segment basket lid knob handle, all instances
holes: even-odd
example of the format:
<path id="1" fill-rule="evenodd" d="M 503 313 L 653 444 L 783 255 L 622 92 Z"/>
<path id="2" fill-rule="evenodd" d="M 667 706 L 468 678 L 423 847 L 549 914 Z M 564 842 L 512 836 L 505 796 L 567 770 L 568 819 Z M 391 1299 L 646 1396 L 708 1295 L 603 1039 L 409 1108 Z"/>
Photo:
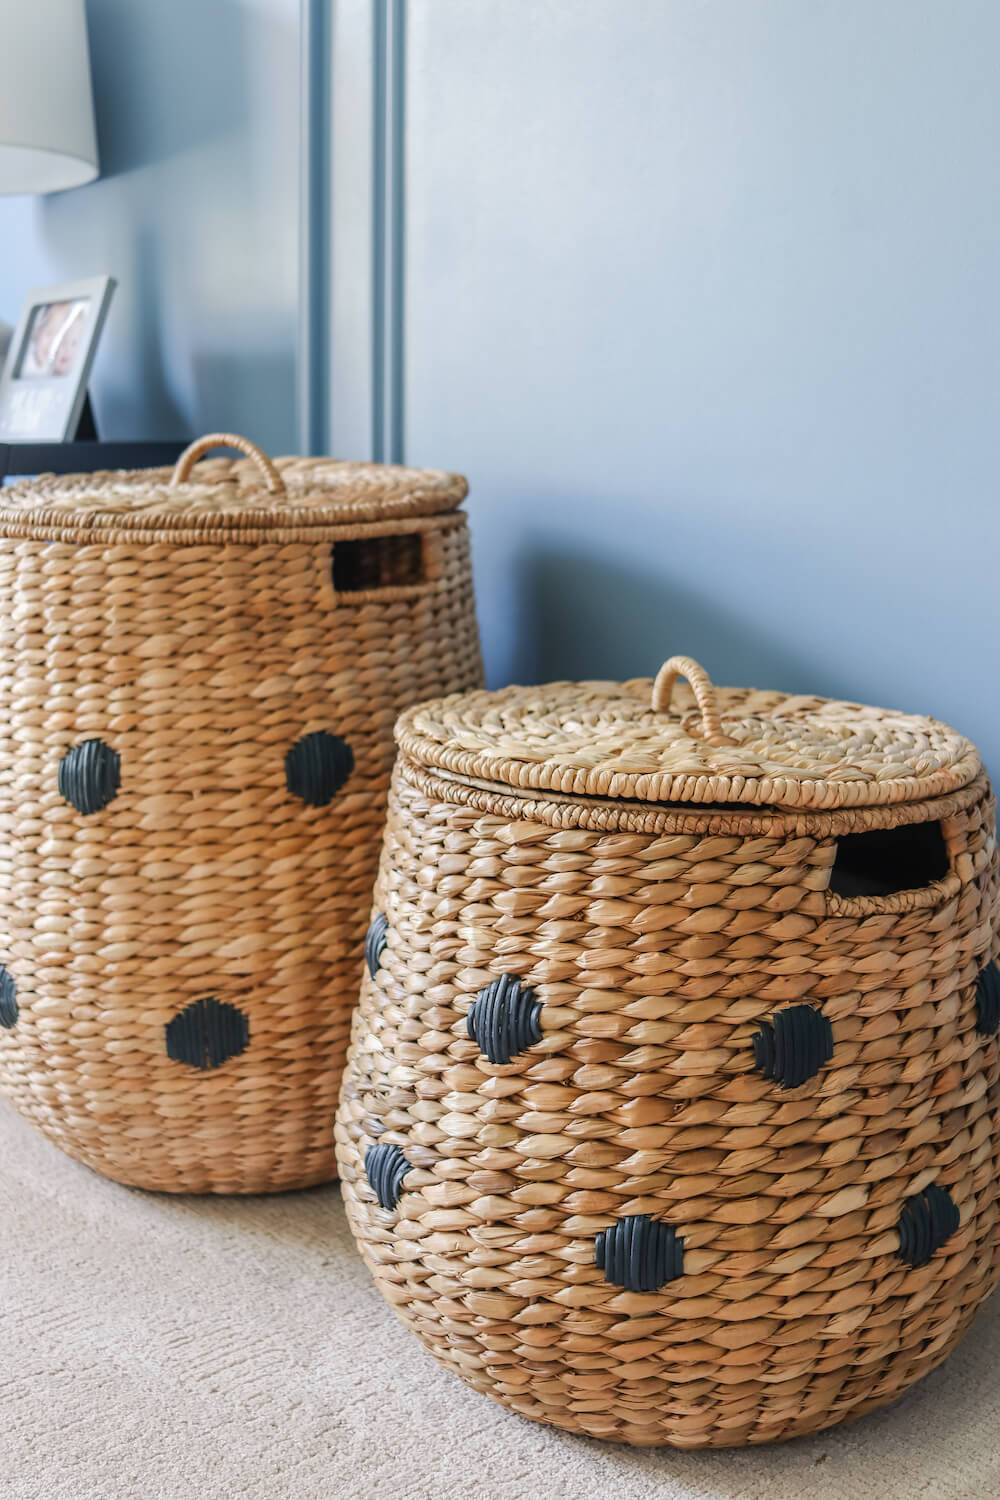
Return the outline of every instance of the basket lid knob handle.
<path id="1" fill-rule="evenodd" d="M 732 744 L 731 738 L 724 733 L 714 687 L 705 669 L 692 658 L 678 654 L 668 659 L 659 670 L 652 689 L 651 706 L 655 713 L 669 712 L 674 687 L 679 677 L 685 678 L 692 687 L 702 718 L 702 732 L 705 742 L 714 745 Z"/>
<path id="2" fill-rule="evenodd" d="M 171 488 L 187 481 L 196 462 L 206 453 L 216 447 L 227 447 L 236 449 L 251 459 L 262 476 L 268 490 L 281 496 L 287 493 L 283 479 L 270 457 L 258 446 L 248 439 L 236 434 L 223 432 L 207 434 L 191 443 L 178 458 L 169 482 Z"/>

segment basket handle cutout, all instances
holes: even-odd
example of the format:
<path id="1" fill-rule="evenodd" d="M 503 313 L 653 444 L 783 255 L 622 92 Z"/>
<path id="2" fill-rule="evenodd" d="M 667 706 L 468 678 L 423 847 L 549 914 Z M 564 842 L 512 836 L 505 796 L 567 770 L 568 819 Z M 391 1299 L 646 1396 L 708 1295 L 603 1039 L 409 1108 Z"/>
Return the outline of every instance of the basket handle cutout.
<path id="1" fill-rule="evenodd" d="M 667 660 L 659 670 L 653 685 L 651 704 L 654 713 L 669 713 L 674 686 L 680 677 L 685 678 L 692 687 L 702 718 L 702 738 L 711 745 L 724 746 L 733 743 L 723 730 L 714 687 L 705 669 L 691 657 L 676 655 Z"/>
<path id="2" fill-rule="evenodd" d="M 206 453 L 216 447 L 234 448 L 251 459 L 262 476 L 268 491 L 281 496 L 287 493 L 284 481 L 270 457 L 259 447 L 247 438 L 231 433 L 212 433 L 204 436 L 191 443 L 178 458 L 169 482 L 171 487 L 176 487 L 187 481 L 196 462 Z"/>
<path id="3" fill-rule="evenodd" d="M 352 593 L 374 593 L 389 588 L 420 586 L 427 583 L 423 534 L 402 532 L 363 538 L 345 539 L 334 544 L 332 565 L 334 589 L 337 594 Z"/>

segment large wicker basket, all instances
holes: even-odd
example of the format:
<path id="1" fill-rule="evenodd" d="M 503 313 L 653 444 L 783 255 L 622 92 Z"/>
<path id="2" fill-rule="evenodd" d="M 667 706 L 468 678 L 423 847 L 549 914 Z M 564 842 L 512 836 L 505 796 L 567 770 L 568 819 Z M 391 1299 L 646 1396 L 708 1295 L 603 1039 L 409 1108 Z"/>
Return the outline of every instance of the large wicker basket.
<path id="1" fill-rule="evenodd" d="M 765 1442 L 822 1428 L 889 1401 L 946 1356 L 997 1279 L 998 877 L 993 801 L 974 746 L 940 723 L 845 703 L 713 688 L 695 662 L 675 658 L 652 683 L 585 683 L 452 696 L 403 715 L 365 979 L 344 1079 L 336 1142 L 351 1228 L 384 1296 L 440 1360 L 478 1389 L 531 1418 L 611 1440 L 687 1447 Z M 680 671 L 698 692 L 673 692 Z"/>
<path id="2" fill-rule="evenodd" d="M 22 1111 L 68 1152 L 120 1182 L 169 1191 L 259 1192 L 314 1184 L 336 1175 L 330 1134 L 351 1009 L 356 995 L 394 747 L 391 728 L 401 707 L 433 694 L 482 683 L 461 477 L 440 472 L 291 458 L 272 461 L 243 439 L 217 434 L 190 447 L 173 471 L 121 472 L 21 483 L 0 496 L 0 1084 Z M 241 448 L 251 459 L 194 461 L 220 444 Z"/>

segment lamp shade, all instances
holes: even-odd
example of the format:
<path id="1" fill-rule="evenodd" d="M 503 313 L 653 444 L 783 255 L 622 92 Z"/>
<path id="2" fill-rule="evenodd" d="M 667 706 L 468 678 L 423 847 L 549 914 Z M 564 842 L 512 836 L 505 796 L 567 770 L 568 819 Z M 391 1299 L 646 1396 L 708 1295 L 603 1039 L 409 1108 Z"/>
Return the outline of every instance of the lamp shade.
<path id="1" fill-rule="evenodd" d="M 84 0 L 0 0 L 0 194 L 46 193 L 87 183 L 99 175 Z"/>

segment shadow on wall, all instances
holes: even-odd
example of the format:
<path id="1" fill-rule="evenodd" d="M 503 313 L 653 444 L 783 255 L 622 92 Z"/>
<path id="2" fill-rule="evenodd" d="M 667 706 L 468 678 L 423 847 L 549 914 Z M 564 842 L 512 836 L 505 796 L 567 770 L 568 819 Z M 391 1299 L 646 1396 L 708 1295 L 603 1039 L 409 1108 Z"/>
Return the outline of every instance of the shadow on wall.
<path id="1" fill-rule="evenodd" d="M 230 0 L 170 0 L 170 4 L 137 4 L 135 0 L 87 0 L 96 117 L 102 178 L 136 170 L 189 150 L 200 149 L 215 138 L 238 131 L 249 119 L 251 103 L 248 87 L 246 9 Z"/>
<path id="2" fill-rule="evenodd" d="M 654 674 L 670 654 L 689 654 L 701 662 L 717 684 L 779 688 L 791 692 L 816 692 L 815 667 L 783 637 L 761 633 L 752 622 L 727 612 L 716 599 L 699 594 L 666 568 L 657 572 L 635 569 L 615 559 L 546 548 L 523 554 L 516 567 L 520 628 L 513 655 L 513 681 L 530 682 L 593 678 L 621 679 Z"/>
<path id="3" fill-rule="evenodd" d="M 499 505 L 472 517 L 479 609 L 489 685 L 652 676 L 670 654 L 688 654 L 701 661 L 717 685 L 763 688 L 879 705 L 952 723 L 978 746 L 987 767 L 999 767 L 995 695 L 976 691 L 969 710 L 970 675 L 955 669 L 964 656 L 962 616 L 945 619 L 946 635 L 936 615 L 929 615 L 918 650 L 909 647 L 907 616 L 895 619 L 875 593 L 870 568 L 853 571 L 842 555 L 833 571 L 822 562 L 792 575 L 780 551 L 770 547 L 764 571 L 739 532 L 718 543 L 706 540 L 700 519 L 686 536 L 651 509 L 644 517 L 626 503 L 588 501 L 575 507 L 542 495 L 521 501 L 517 539 L 510 542 L 509 506 Z M 602 531 L 586 515 L 586 508 L 603 513 Z M 740 595 L 731 584 L 745 560 Z M 642 555 L 633 560 L 621 552 L 631 545 Z M 573 530 L 577 539 L 565 545 L 559 538 Z"/>
<path id="4" fill-rule="evenodd" d="M 248 434 L 274 456 L 285 453 L 292 444 L 276 434 L 294 434 L 296 426 L 296 371 L 293 351 L 276 350 L 236 351 L 201 351 L 194 357 L 195 408 L 210 413 L 212 430 L 241 432 L 248 426 L 248 413 L 263 412 Z"/>
<path id="5" fill-rule="evenodd" d="M 117 292 L 118 297 L 124 293 L 131 303 L 131 318 L 143 403 L 157 412 L 159 428 L 170 436 L 185 433 L 186 420 L 176 400 L 167 376 L 157 291 L 162 282 L 159 248 L 157 236 L 144 227 L 135 237 L 130 279 Z M 118 419 L 114 404 L 121 399 L 121 392 L 113 390 L 106 394 L 104 419 L 115 426 L 117 421 L 127 431 L 131 413 L 126 409 Z"/>

